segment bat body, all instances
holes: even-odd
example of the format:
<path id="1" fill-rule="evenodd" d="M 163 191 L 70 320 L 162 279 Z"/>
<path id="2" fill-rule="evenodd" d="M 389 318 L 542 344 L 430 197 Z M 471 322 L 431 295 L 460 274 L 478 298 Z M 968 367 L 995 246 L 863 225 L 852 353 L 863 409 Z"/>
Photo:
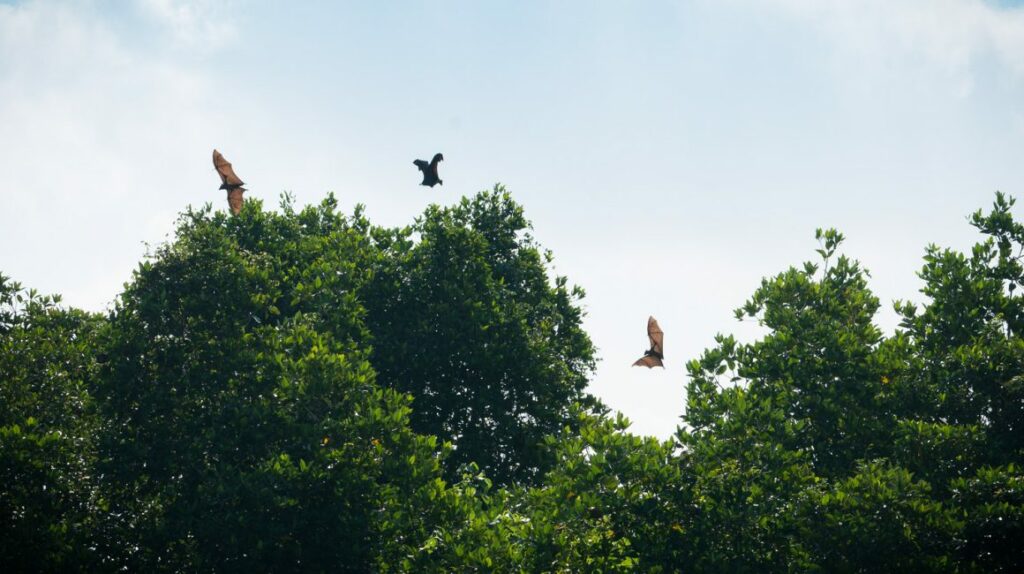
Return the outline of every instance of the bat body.
<path id="1" fill-rule="evenodd" d="M 213 162 L 215 169 L 222 181 L 220 188 L 227 191 L 228 203 L 233 214 L 237 215 L 240 211 L 243 203 L 244 183 L 235 173 L 230 163 L 215 149 L 213 152 Z"/>
<path id="2" fill-rule="evenodd" d="M 439 178 L 438 171 L 438 163 L 444 160 L 442 153 L 437 153 L 429 163 L 424 160 L 417 159 L 413 162 L 423 174 L 423 180 L 421 185 L 432 187 L 437 184 L 443 185 L 443 181 Z"/>
<path id="3" fill-rule="evenodd" d="M 648 322 L 647 330 L 651 346 L 649 350 L 645 351 L 644 356 L 634 362 L 632 366 L 644 366 L 648 368 L 652 368 L 657 366 L 664 368 L 663 361 L 663 332 L 654 317 L 650 316 Z"/>

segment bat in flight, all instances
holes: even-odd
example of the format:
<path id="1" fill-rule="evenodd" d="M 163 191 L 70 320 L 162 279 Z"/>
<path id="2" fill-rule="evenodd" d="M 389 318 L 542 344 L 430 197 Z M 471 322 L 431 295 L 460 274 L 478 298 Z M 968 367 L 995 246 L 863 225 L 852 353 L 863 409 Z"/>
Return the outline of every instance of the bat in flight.
<path id="1" fill-rule="evenodd" d="M 443 185 L 443 181 L 439 178 L 438 171 L 438 163 L 444 160 L 442 153 L 437 153 L 429 163 L 424 160 L 417 159 L 413 162 L 423 174 L 423 180 L 421 185 L 432 187 L 437 184 Z"/>
<path id="2" fill-rule="evenodd" d="M 240 211 L 243 203 L 244 183 L 235 173 L 230 162 L 229 162 L 215 149 L 213 152 L 213 163 L 216 170 L 222 181 L 222 184 L 219 189 L 227 190 L 228 203 L 232 213 L 236 216 Z"/>
<path id="3" fill-rule="evenodd" d="M 644 366 L 648 368 L 652 368 L 656 366 L 664 368 L 663 361 L 663 332 L 655 319 L 652 315 L 648 321 L 647 331 L 650 342 L 651 348 L 645 352 L 643 357 L 634 362 L 632 366 Z"/>

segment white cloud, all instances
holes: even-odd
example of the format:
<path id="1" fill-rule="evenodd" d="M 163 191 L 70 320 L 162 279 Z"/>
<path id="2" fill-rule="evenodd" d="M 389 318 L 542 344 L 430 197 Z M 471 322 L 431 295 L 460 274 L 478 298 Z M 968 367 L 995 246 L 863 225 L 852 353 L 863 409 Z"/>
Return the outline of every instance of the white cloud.
<path id="1" fill-rule="evenodd" d="M 0 271 L 42 291 L 63 293 L 68 304 L 99 310 L 116 295 L 145 250 L 142 242 L 161 242 L 174 223 L 174 214 L 186 203 L 197 205 L 214 198 L 206 197 L 213 175 L 208 156 L 225 124 L 217 100 L 218 85 L 201 69 L 177 63 L 158 52 L 137 50 L 111 24 L 110 14 L 99 13 L 94 4 L 37 1 L 0 7 L 0 143 Z M 153 225 L 155 214 L 160 214 L 163 225 Z"/>
<path id="2" fill-rule="evenodd" d="M 925 68 L 947 78 L 949 86 L 956 95 L 967 96 L 973 91 L 977 62 L 990 57 L 1000 69 L 1008 71 L 1018 80 L 1024 79 L 1024 9 L 1004 8 L 976 0 L 768 0 L 768 4 L 812 23 L 834 43 L 844 66 L 869 67 L 876 73 L 879 69 L 900 73 L 917 68 Z"/>
<path id="3" fill-rule="evenodd" d="M 176 41 L 189 47 L 219 47 L 234 40 L 238 33 L 232 21 L 227 18 L 233 3 L 221 1 L 199 0 L 141 0 L 141 4 L 149 15 L 171 32 Z"/>

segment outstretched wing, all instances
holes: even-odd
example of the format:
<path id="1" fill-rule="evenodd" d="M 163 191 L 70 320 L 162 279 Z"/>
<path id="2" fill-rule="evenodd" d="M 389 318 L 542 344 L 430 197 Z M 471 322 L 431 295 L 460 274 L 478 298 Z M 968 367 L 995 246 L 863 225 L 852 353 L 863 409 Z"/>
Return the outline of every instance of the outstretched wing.
<path id="1" fill-rule="evenodd" d="M 238 187 L 245 184 L 234 172 L 231 164 L 215 149 L 213 152 L 213 163 L 216 170 L 221 179 L 224 188 L 229 188 Z"/>
<path id="2" fill-rule="evenodd" d="M 663 332 L 654 317 L 650 315 L 647 328 L 651 346 L 651 351 L 663 357 L 664 356 L 663 349 Z"/>
<path id="3" fill-rule="evenodd" d="M 648 368 L 659 367 L 665 368 L 661 359 L 654 355 L 646 355 L 634 362 L 632 366 L 643 366 Z"/>
<path id="4" fill-rule="evenodd" d="M 426 173 L 430 166 L 425 160 L 416 159 L 413 163 L 417 166 L 420 171 Z"/>

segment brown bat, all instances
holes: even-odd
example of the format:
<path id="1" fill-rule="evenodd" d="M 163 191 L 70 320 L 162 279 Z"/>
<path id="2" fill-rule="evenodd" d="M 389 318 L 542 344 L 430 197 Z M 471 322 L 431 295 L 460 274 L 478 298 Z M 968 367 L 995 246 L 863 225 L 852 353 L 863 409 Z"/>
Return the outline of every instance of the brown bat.
<path id="1" fill-rule="evenodd" d="M 230 209 L 233 214 L 237 215 L 242 208 L 243 198 L 242 194 L 246 191 L 243 187 L 244 183 L 235 173 L 230 163 L 215 149 L 213 152 L 213 163 L 216 170 L 222 181 L 222 184 L 219 189 L 227 190 L 227 196 Z"/>
<path id="2" fill-rule="evenodd" d="M 437 184 L 443 185 L 443 181 L 439 178 L 438 171 L 438 163 L 444 160 L 442 153 L 437 153 L 429 164 L 424 160 L 418 159 L 413 162 L 423 174 L 423 180 L 421 185 L 432 187 Z"/>
<path id="3" fill-rule="evenodd" d="M 648 321 L 647 331 L 651 346 L 651 348 L 645 352 L 643 357 L 634 362 L 632 366 L 644 366 L 648 368 L 652 368 L 656 366 L 664 368 L 663 361 L 663 332 L 655 319 L 652 315 Z"/>

